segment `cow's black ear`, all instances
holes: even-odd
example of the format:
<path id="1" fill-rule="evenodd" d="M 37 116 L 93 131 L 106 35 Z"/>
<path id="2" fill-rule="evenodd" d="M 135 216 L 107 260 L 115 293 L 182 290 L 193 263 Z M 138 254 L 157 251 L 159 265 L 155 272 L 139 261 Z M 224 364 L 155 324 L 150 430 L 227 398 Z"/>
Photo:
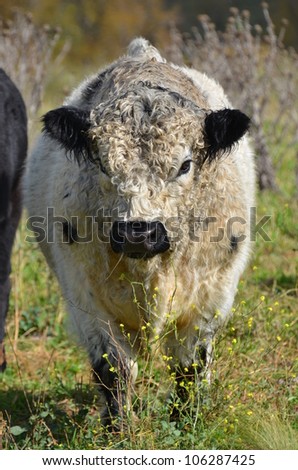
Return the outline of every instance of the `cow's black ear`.
<path id="1" fill-rule="evenodd" d="M 226 109 L 212 112 L 205 117 L 205 135 L 207 150 L 207 158 L 210 162 L 216 155 L 230 150 L 235 143 L 248 131 L 250 120 L 245 114 L 238 110 Z"/>
<path id="2" fill-rule="evenodd" d="M 49 136 L 57 141 L 67 152 L 71 153 L 79 160 L 90 156 L 90 140 L 88 137 L 88 131 L 91 125 L 89 115 L 89 113 L 72 106 L 65 106 L 60 108 L 52 110 L 47 113 L 42 117 L 43 127 L 43 131 Z"/>

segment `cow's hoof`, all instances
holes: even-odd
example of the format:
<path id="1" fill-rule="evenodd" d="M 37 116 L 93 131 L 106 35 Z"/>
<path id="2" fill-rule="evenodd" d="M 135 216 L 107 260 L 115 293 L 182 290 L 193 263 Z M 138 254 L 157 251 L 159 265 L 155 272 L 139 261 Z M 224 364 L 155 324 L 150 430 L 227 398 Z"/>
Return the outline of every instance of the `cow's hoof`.
<path id="1" fill-rule="evenodd" d="M 101 414 L 100 421 L 100 422 L 104 429 L 107 433 L 120 433 L 121 431 L 121 421 L 119 415 L 111 414 L 110 410 L 108 408 Z"/>

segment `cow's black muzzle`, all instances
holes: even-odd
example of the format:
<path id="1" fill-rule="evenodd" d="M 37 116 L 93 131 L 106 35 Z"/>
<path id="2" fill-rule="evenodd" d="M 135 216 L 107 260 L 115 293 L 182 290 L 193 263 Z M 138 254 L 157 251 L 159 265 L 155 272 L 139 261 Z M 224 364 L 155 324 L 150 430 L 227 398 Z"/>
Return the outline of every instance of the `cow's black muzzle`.
<path id="1" fill-rule="evenodd" d="M 170 248 L 170 244 L 165 227 L 161 222 L 157 221 L 150 222 L 140 221 L 131 221 L 127 222 L 121 221 L 115 221 L 113 224 L 110 236 L 111 247 L 115 253 L 123 253 L 130 258 L 143 259 L 151 258 L 158 254 L 165 252 Z"/>

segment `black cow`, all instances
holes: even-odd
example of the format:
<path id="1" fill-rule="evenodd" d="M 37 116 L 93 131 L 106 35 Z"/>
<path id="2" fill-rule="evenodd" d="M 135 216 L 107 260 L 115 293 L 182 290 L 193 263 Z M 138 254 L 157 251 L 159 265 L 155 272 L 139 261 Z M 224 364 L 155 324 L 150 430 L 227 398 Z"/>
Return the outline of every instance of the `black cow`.
<path id="1" fill-rule="evenodd" d="M 12 247 L 22 208 L 21 187 L 21 178 L 25 160 L 27 153 L 27 120 L 25 104 L 19 91 L 11 80 L 4 71 L 0 67 L 0 372 L 4 371 L 6 367 L 6 361 L 4 347 L 4 341 L 5 319 L 7 314 L 10 289 L 10 282 L 9 278 L 11 267 L 10 262 Z"/>

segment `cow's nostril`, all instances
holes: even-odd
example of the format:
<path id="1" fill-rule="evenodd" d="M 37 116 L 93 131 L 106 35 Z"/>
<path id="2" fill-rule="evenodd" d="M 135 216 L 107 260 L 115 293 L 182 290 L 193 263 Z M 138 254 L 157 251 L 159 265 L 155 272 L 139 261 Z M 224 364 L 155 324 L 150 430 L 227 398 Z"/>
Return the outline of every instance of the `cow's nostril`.
<path id="1" fill-rule="evenodd" d="M 148 231 L 149 224 L 146 222 L 140 221 L 142 222 L 136 221 L 132 221 L 134 222 L 128 222 L 127 225 L 127 237 L 131 239 L 132 243 L 142 243 L 147 239 L 148 235 Z"/>
<path id="2" fill-rule="evenodd" d="M 157 227 L 155 223 L 150 223 L 152 224 L 148 224 L 148 229 L 146 235 L 146 241 L 151 244 L 153 244 L 157 242 Z"/>
<path id="3" fill-rule="evenodd" d="M 124 253 L 128 256 L 135 258 L 146 258 L 154 256 L 167 250 L 170 246 L 166 230 L 162 223 L 158 221 L 150 222 L 140 221 L 120 222 L 116 221 L 113 225 L 110 240 L 113 251 L 117 253 Z"/>
<path id="4" fill-rule="evenodd" d="M 122 247 L 125 243 L 126 239 L 126 224 L 123 222 L 119 222 L 117 221 L 113 223 L 112 229 L 110 235 L 110 243 L 112 248 L 114 252 L 119 253 L 123 251 Z"/>

